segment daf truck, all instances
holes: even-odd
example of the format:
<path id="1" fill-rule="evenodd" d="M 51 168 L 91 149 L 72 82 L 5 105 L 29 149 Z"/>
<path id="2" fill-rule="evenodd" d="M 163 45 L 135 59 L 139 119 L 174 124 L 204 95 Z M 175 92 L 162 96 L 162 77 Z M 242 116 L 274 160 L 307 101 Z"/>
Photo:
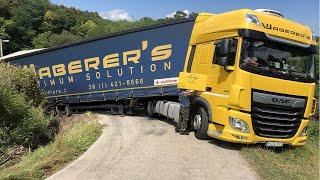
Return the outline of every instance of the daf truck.
<path id="1" fill-rule="evenodd" d="M 211 137 L 230 142 L 251 144 L 256 143 L 266 143 L 270 146 L 280 146 L 287 144 L 294 146 L 306 144 L 308 124 L 315 111 L 317 101 L 314 97 L 315 89 L 315 66 L 314 57 L 318 50 L 309 27 L 287 19 L 280 12 L 269 10 L 256 10 L 242 9 L 220 14 L 201 13 L 195 18 L 175 21 L 126 31 L 84 41 L 38 51 L 4 59 L 2 61 L 33 69 L 37 75 L 39 86 L 46 95 L 47 99 L 54 104 L 56 110 L 67 114 L 85 108 L 105 108 L 125 110 L 144 105 L 149 116 L 159 114 L 167 117 L 177 122 L 179 118 L 179 109 L 178 94 L 180 89 L 190 89 L 198 92 L 191 98 L 191 117 L 190 126 L 198 139 L 205 139 Z"/>

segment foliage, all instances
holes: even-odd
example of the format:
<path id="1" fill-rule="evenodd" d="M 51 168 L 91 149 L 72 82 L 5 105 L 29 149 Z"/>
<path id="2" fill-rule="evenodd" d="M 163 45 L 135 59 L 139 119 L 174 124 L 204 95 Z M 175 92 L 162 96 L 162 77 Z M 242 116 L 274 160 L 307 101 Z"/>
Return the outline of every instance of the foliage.
<path id="1" fill-rule="evenodd" d="M 78 119 L 73 125 L 60 128 L 65 130 L 64 131 L 60 131 L 53 142 L 46 146 L 38 148 L 37 150 L 29 154 L 25 157 L 18 163 L 10 167 L 0 167 L 0 179 L 43 179 L 49 176 L 60 169 L 66 164 L 74 159 L 80 155 L 88 149 L 93 142 L 95 142 L 102 132 L 102 127 L 95 121 L 84 121 Z M 92 119 L 94 118 L 90 116 L 86 115 L 81 118 Z"/>
<path id="2" fill-rule="evenodd" d="M 44 48 L 60 45 L 107 34 L 132 28 L 144 26 L 175 19 L 182 19 L 187 17 L 187 14 L 181 11 L 177 11 L 173 18 L 154 20 L 148 17 L 144 17 L 139 20 L 131 22 L 127 21 L 112 21 L 101 18 L 98 13 L 78 10 L 74 8 L 69 8 L 52 4 L 49 0 L 0 0 L 0 38 L 10 39 L 10 43 L 6 43 L 4 46 L 4 54 L 10 53 L 25 49 Z M 188 16 L 195 16 L 197 13 L 193 13 Z"/>
<path id="3" fill-rule="evenodd" d="M 319 83 L 319 65 L 320 61 L 319 57 L 320 53 L 320 49 L 319 49 L 318 54 L 315 55 L 315 74 L 317 83 Z M 319 48 L 320 45 L 319 37 L 316 37 L 316 40 L 318 48 Z"/>
<path id="4" fill-rule="evenodd" d="M 38 49 L 39 48 L 46 48 L 51 47 L 51 42 L 49 42 L 49 40 L 52 34 L 51 32 L 43 32 L 45 33 L 41 33 L 36 36 L 32 41 L 33 46 Z"/>
<path id="5" fill-rule="evenodd" d="M 28 146 L 33 148 L 37 146 L 39 142 L 47 142 L 49 137 L 46 131 L 47 124 L 49 123 L 47 119 L 43 116 L 43 112 L 40 108 L 36 108 L 27 103 L 22 95 L 13 93 L 4 86 L 0 85 L 0 114 L 1 112 L 0 121 L 1 122 L 0 129 L 0 147 L 6 147 L 22 145 L 28 147 Z"/>
<path id="6" fill-rule="evenodd" d="M 39 91 L 36 79 L 32 71 L 19 68 L 9 65 L 0 64 L 0 136 L 0 149 L 4 150 L 5 148 L 17 146 L 22 146 L 34 148 L 41 144 L 47 143 L 50 139 L 51 135 L 47 128 L 50 122 L 45 116 L 41 107 L 40 106 L 44 101 L 41 92 Z"/>
<path id="7" fill-rule="evenodd" d="M 31 70 L 25 69 L 7 64 L 0 64 L 0 85 L 2 85 L 9 89 L 12 92 L 17 94 L 18 93 L 22 93 L 22 96 L 24 96 L 27 102 L 31 102 L 32 106 L 37 106 L 41 105 L 44 101 L 44 97 L 39 88 L 35 74 Z"/>
<path id="8" fill-rule="evenodd" d="M 83 38 L 79 37 L 81 36 L 75 35 L 67 31 L 62 31 L 62 33 L 60 34 L 52 34 L 49 38 L 48 40 L 50 44 L 50 46 L 57 46 L 70 43 L 71 42 L 79 41 L 79 40 Z"/>
<path id="9" fill-rule="evenodd" d="M 188 14 L 182 11 L 178 11 L 174 14 L 174 18 L 179 19 L 183 19 L 188 17 Z"/>

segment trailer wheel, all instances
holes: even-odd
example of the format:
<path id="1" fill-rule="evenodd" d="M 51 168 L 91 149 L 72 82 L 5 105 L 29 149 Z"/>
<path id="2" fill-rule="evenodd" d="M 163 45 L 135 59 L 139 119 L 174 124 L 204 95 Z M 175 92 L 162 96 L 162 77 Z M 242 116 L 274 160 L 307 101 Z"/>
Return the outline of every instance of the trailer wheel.
<path id="1" fill-rule="evenodd" d="M 69 105 L 67 105 L 63 108 L 65 108 L 65 115 L 68 117 L 72 115 L 73 114 L 71 109 Z"/>
<path id="2" fill-rule="evenodd" d="M 195 113 L 193 117 L 193 121 L 192 122 L 193 128 L 195 132 L 195 134 L 194 132 L 196 138 L 201 140 L 205 140 L 209 138 L 207 134 L 208 128 L 208 114 L 206 110 L 202 107 L 200 106 Z"/>
<path id="3" fill-rule="evenodd" d="M 67 117 L 72 115 L 72 112 L 69 105 L 65 105 L 63 106 L 56 106 L 56 110 L 57 114 L 59 117 L 66 116 L 67 116 Z"/>
<path id="4" fill-rule="evenodd" d="M 61 117 L 65 114 L 64 113 L 61 108 L 63 107 L 57 105 L 56 107 L 55 105 L 55 112 L 57 113 L 54 113 L 58 116 L 56 117 Z"/>
<path id="5" fill-rule="evenodd" d="M 146 107 L 147 110 L 147 113 L 150 118 L 154 117 L 154 101 L 148 101 L 147 105 L 147 109 Z"/>

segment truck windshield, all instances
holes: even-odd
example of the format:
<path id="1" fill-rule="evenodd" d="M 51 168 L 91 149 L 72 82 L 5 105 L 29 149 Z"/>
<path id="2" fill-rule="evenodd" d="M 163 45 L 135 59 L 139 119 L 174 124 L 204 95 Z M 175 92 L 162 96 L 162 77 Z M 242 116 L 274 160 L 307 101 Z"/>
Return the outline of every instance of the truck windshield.
<path id="1" fill-rule="evenodd" d="M 241 59 L 240 64 L 240 68 L 247 71 L 258 74 L 284 79 L 303 82 L 314 82 L 314 55 L 310 54 L 305 48 L 290 46 L 284 44 L 280 44 L 260 41 L 254 40 L 245 39 L 243 42 L 243 46 Z"/>

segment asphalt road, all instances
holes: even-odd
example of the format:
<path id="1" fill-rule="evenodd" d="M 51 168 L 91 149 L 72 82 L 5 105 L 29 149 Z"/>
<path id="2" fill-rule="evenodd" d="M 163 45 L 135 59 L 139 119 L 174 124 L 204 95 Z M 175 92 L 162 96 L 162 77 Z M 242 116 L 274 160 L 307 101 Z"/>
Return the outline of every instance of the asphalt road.
<path id="1" fill-rule="evenodd" d="M 106 179 L 110 180 L 115 179 L 159 179 L 163 180 L 170 179 L 248 179 L 258 179 L 258 177 L 239 153 L 232 145 L 214 141 L 201 141 L 196 139 L 192 133 L 187 136 L 183 136 L 174 132 L 174 126 L 167 122 L 145 117 L 132 117 L 128 116 L 124 117 L 107 115 L 100 115 L 100 122 L 106 125 L 100 138 L 90 147 L 86 153 L 63 169 L 49 178 L 51 180 L 73 180 Z"/>

